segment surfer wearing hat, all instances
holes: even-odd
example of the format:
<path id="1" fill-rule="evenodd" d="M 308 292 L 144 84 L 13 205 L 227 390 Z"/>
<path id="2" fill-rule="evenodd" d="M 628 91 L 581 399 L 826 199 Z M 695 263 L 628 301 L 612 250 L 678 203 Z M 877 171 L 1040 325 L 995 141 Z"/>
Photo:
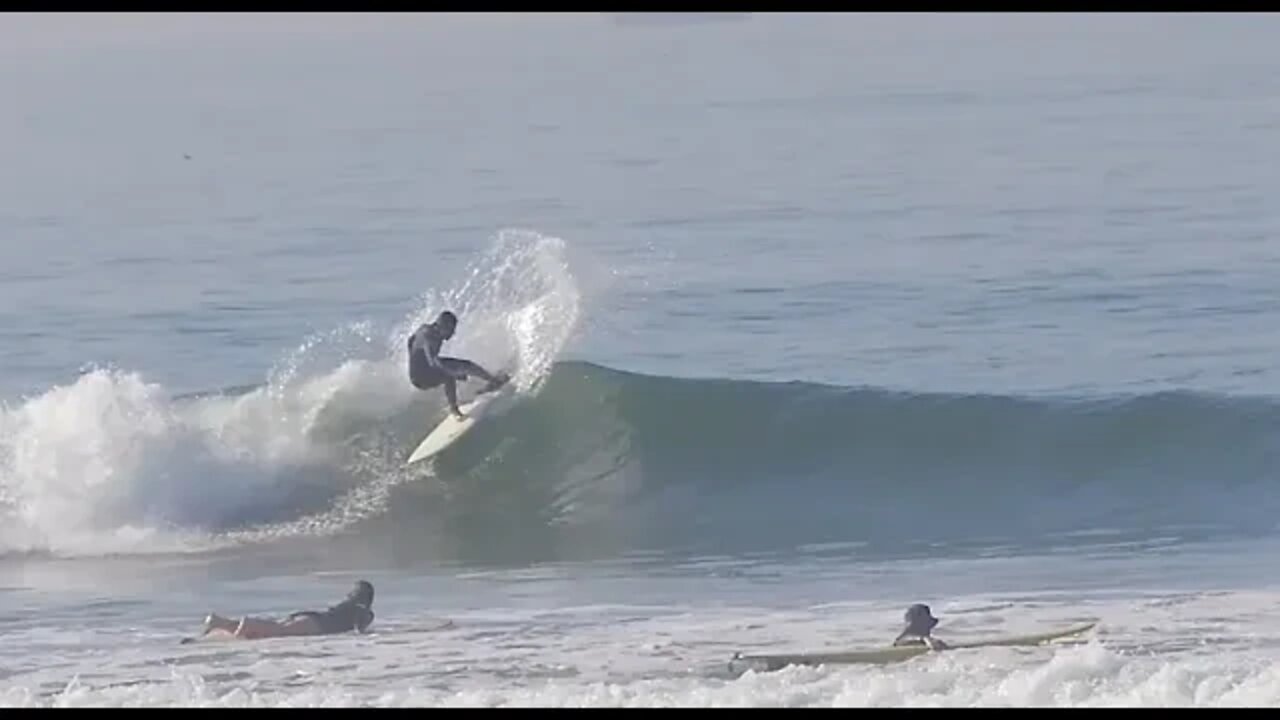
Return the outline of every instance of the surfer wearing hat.
<path id="1" fill-rule="evenodd" d="M 354 631 L 363 633 L 375 618 L 371 608 L 374 596 L 374 589 L 370 582 L 361 579 L 343 601 L 322 611 L 309 610 L 292 613 L 280 621 L 270 619 L 245 616 L 238 621 L 212 613 L 207 616 L 202 637 L 216 631 L 230 634 L 239 639 L 251 640 L 278 637 L 325 635 Z M 192 642 L 193 638 L 187 638 L 183 642 Z"/>
<path id="2" fill-rule="evenodd" d="M 894 642 L 894 646 L 923 644 L 934 650 L 944 650 L 948 647 L 944 642 L 931 636 L 931 630 L 940 622 L 932 616 L 931 611 L 928 605 L 918 603 L 910 606 L 905 613 L 904 618 L 907 625 Z"/>
<path id="3" fill-rule="evenodd" d="M 495 376 L 476 363 L 469 360 L 438 356 L 443 343 L 453 336 L 458 322 L 455 314 L 447 310 L 440 313 L 435 321 L 421 325 L 408 339 L 408 369 L 410 382 L 419 390 L 426 390 L 442 385 L 451 411 L 456 418 L 464 417 L 457 403 L 457 382 L 472 376 L 477 376 L 489 382 L 480 393 L 492 391 L 505 383 L 509 378 L 504 374 Z"/>

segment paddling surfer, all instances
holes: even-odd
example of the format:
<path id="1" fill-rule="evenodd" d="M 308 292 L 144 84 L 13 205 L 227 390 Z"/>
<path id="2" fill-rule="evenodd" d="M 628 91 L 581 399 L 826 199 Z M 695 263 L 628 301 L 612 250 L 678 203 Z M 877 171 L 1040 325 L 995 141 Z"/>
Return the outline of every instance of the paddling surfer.
<path id="1" fill-rule="evenodd" d="M 372 584 L 361 579 L 343 601 L 322 611 L 306 610 L 292 613 L 282 620 L 246 616 L 238 620 L 223 617 L 211 612 L 206 618 L 202 637 L 216 631 L 230 634 L 239 639 L 249 640 L 279 637 L 325 635 L 352 632 L 364 633 L 375 617 L 372 609 L 374 590 Z M 192 641 L 189 637 L 184 643 Z"/>
<path id="2" fill-rule="evenodd" d="M 509 379 L 503 372 L 495 376 L 476 363 L 465 359 L 438 356 L 443 343 L 453 336 L 458 322 L 455 314 L 445 309 L 434 322 L 422 324 L 408 339 L 408 370 L 410 382 L 419 390 L 426 390 L 442 385 L 451 411 L 456 418 L 464 417 L 457 403 L 457 382 L 475 375 L 489 382 L 480 393 L 492 391 L 505 383 Z"/>
<path id="3" fill-rule="evenodd" d="M 904 616 L 906 626 L 893 643 L 894 646 L 925 644 L 932 650 L 943 650 L 949 648 L 944 642 L 931 635 L 932 629 L 939 623 L 938 619 L 934 618 L 928 605 L 918 603 L 910 606 Z"/>

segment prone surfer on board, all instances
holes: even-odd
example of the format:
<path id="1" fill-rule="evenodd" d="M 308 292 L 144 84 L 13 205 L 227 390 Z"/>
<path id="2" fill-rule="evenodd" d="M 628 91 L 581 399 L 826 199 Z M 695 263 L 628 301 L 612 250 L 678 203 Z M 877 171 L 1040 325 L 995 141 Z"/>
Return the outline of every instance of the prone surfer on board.
<path id="1" fill-rule="evenodd" d="M 916 603 L 910 606 L 905 613 L 906 626 L 893 643 L 894 646 L 925 644 L 932 650 L 943 650 L 949 648 L 944 642 L 931 636 L 932 629 L 939 623 L 938 619 L 934 618 L 928 605 Z"/>
<path id="2" fill-rule="evenodd" d="M 434 322 L 422 324 L 408 339 L 409 378 L 411 383 L 420 390 L 427 390 L 442 385 L 452 413 L 459 418 L 464 417 L 457 403 L 457 382 L 474 375 L 489 382 L 480 393 L 492 391 L 503 385 L 509 378 L 505 374 L 493 375 L 476 363 L 469 360 L 438 356 L 444 342 L 452 337 L 457 325 L 457 316 L 447 310 L 440 313 Z"/>
<path id="3" fill-rule="evenodd" d="M 223 617 L 214 613 L 207 615 L 202 637 L 216 631 L 230 634 L 237 638 L 246 640 L 281 637 L 337 634 L 352 631 L 363 633 L 375 618 L 371 608 L 374 596 L 374 587 L 368 582 L 361 579 L 343 601 L 322 611 L 308 610 L 291 613 L 282 621 L 247 616 L 237 620 Z M 194 640 L 188 637 L 184 643 Z"/>

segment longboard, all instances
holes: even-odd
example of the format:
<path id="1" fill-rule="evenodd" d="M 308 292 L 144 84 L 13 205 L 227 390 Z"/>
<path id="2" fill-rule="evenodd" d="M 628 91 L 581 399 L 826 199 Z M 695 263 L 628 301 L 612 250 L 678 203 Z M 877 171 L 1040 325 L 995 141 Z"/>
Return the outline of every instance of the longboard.
<path id="1" fill-rule="evenodd" d="M 459 407 L 465 417 L 459 418 L 450 413 L 423 439 L 406 461 L 407 466 L 430 458 L 440 453 L 468 432 L 493 404 L 494 400 L 508 391 L 510 379 L 505 373 L 499 376 L 505 378 L 503 384 L 493 390 L 479 394 Z"/>
<path id="2" fill-rule="evenodd" d="M 811 666 L 835 664 L 883 664 L 902 661 L 934 651 L 923 645 L 909 645 L 865 650 L 827 653 L 772 654 L 750 655 L 735 654 L 730 663 L 731 669 L 742 670 L 775 671 L 790 665 L 802 665 Z M 954 650 L 1002 646 L 1036 646 L 1056 640 L 1079 635 L 1095 627 L 1096 623 L 1090 623 L 1046 633 L 973 641 L 948 643 L 948 649 L 936 652 L 947 652 Z"/>

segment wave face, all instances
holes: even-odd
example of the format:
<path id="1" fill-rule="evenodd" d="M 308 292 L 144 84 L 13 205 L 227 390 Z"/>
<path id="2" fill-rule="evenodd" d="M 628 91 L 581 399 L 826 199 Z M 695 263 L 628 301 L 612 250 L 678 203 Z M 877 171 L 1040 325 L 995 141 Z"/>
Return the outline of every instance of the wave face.
<path id="1" fill-rule="evenodd" d="M 324 553 L 362 547 L 404 562 L 522 562 L 686 552 L 713 553 L 768 552 L 827 545 L 870 555 L 1012 550 L 1084 543 L 1152 542 L 1272 533 L 1280 504 L 1272 490 L 1280 432 L 1280 406 L 1267 399 L 1171 394 L 1117 398 L 1069 399 L 907 393 L 807 384 L 653 377 L 558 358 L 576 331 L 584 301 L 559 239 L 508 231 L 471 267 L 458 287 L 423 297 L 418 310 L 388 329 L 359 324 L 309 339 L 276 366 L 261 386 L 177 399 L 132 371 L 98 370 L 0 411 L 0 555 L 31 553 L 67 556 L 205 551 L 233 547 L 323 542 Z M 444 412 L 441 393 L 413 393 L 405 380 L 404 336 L 446 306 L 459 311 L 464 326 L 449 352 L 515 371 L 516 397 L 433 463 L 406 469 L 401 461 Z"/>
<path id="2" fill-rule="evenodd" d="M 1280 504 L 1271 491 L 1280 448 L 1280 406 L 1267 400 L 1175 394 L 1080 400 L 902 393 L 804 384 L 648 377 L 583 363 L 559 364 L 539 394 L 472 432 L 435 468 L 450 493 L 406 504 L 393 522 L 401 532 L 423 517 L 481 554 L 523 551 L 554 557 L 684 549 L 700 552 L 767 551 L 828 543 L 865 548 L 870 554 L 931 553 L 967 545 L 1010 548 L 1079 543 L 1150 542 L 1272 532 Z"/>

